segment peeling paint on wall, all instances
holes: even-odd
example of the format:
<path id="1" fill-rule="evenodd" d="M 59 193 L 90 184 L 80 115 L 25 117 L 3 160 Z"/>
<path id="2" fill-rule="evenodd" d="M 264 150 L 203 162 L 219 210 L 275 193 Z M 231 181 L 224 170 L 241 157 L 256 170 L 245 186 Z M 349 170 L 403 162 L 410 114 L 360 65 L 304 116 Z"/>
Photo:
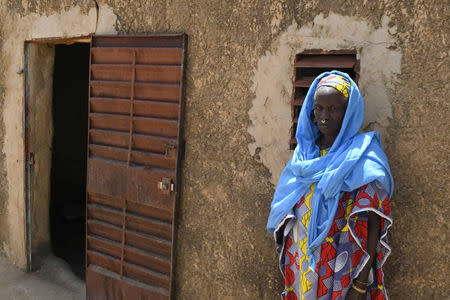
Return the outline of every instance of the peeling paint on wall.
<path id="1" fill-rule="evenodd" d="M 401 53 L 396 47 L 396 40 L 390 35 L 396 28 L 388 26 L 389 18 L 384 16 L 381 22 L 382 26 L 376 29 L 364 20 L 355 17 L 343 16 L 332 13 L 325 17 L 321 14 L 317 15 L 312 22 L 299 28 L 295 23 L 287 28 L 272 45 L 270 50 L 260 58 L 255 69 L 252 89 L 256 96 L 249 111 L 249 115 L 252 122 L 247 131 L 255 138 L 248 146 L 251 156 L 258 152 L 262 162 L 272 173 L 271 183 L 276 184 L 284 166 L 292 154 L 289 145 L 291 122 L 291 104 L 293 85 L 293 64 L 296 54 L 307 49 L 339 50 L 344 49 L 357 49 L 360 62 L 360 75 L 359 86 L 365 101 L 365 117 L 363 128 L 369 127 L 384 132 L 392 116 L 392 109 L 389 97 L 389 91 L 400 72 Z"/>

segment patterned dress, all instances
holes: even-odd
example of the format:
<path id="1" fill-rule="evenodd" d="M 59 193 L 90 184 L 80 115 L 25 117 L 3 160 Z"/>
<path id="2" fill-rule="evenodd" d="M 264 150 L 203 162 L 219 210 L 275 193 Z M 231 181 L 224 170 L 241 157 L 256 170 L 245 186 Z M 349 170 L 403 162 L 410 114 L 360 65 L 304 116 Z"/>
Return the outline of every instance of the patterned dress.
<path id="1" fill-rule="evenodd" d="M 346 192 L 341 197 L 335 218 L 327 236 L 320 246 L 313 251 L 317 263 L 315 271 L 310 269 L 306 252 L 307 246 L 307 231 L 310 219 L 313 195 L 315 187 L 314 183 L 309 190 L 294 207 L 291 213 L 286 216 L 277 229 L 275 234 L 279 243 L 280 261 L 280 268 L 285 280 L 285 289 L 282 294 L 282 299 L 293 300 L 307 300 L 344 299 L 351 285 L 351 281 L 357 276 L 369 259 L 369 255 L 366 250 L 368 225 L 368 210 L 377 213 L 380 217 L 380 239 L 377 246 L 377 254 L 369 274 L 369 284 L 366 295 L 366 299 L 387 299 L 383 276 L 382 267 L 390 251 L 387 238 L 387 230 L 392 224 L 391 212 L 388 193 L 375 181 L 359 188 L 352 192 Z"/>

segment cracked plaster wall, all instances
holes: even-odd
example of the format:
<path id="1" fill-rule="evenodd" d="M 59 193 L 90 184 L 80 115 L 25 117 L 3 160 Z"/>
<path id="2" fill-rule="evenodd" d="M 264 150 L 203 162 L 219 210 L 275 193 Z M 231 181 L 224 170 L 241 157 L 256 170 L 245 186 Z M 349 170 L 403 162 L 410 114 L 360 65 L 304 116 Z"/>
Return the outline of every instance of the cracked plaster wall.
<path id="1" fill-rule="evenodd" d="M 300 27 L 295 23 L 289 26 L 272 44 L 267 52 L 259 59 L 254 72 L 252 91 L 257 95 L 248 114 L 252 122 L 247 131 L 253 136 L 255 141 L 248 145 L 251 156 L 258 154 L 261 161 L 271 172 L 271 183 L 276 184 L 284 166 L 293 152 L 289 150 L 290 130 L 292 124 L 291 107 L 293 84 L 293 64 L 296 54 L 307 49 L 337 50 L 346 49 L 357 49 L 360 62 L 360 74 L 359 87 L 365 100 L 365 116 L 363 128 L 371 127 L 383 132 L 385 127 L 389 126 L 389 121 L 392 117 L 392 107 L 388 92 L 396 81 L 397 75 L 400 71 L 401 57 L 401 51 L 397 48 L 395 40 L 389 32 L 395 32 L 395 26 L 389 27 L 389 17 L 383 15 L 380 28 L 375 28 L 365 20 L 357 17 L 343 16 L 331 13 L 326 18 L 322 13 L 315 17 L 313 21 Z"/>

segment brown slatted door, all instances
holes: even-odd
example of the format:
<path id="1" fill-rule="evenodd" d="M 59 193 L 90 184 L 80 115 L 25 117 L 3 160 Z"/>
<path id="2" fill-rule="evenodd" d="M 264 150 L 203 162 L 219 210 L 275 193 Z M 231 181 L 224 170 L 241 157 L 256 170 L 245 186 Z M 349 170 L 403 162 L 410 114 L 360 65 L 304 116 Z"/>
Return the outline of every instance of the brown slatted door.
<path id="1" fill-rule="evenodd" d="M 298 118 L 304 99 L 311 84 L 317 76 L 326 71 L 337 70 L 348 73 L 353 80 L 357 83 L 359 76 L 359 63 L 356 56 L 356 51 L 352 50 L 325 51 L 319 50 L 307 50 L 296 55 L 295 68 L 294 72 L 295 76 L 294 89 L 292 104 L 292 110 L 293 126 L 291 131 L 292 133 L 290 144 L 290 149 L 294 150 L 297 144 L 295 137 Z"/>
<path id="2" fill-rule="evenodd" d="M 182 120 L 182 89 L 186 35 L 175 35 L 141 36 L 96 36 L 92 37 L 91 52 L 89 101 L 89 124 L 87 202 L 86 273 L 87 299 L 168 299 L 171 294 L 175 203 L 180 155 L 179 149 Z"/>

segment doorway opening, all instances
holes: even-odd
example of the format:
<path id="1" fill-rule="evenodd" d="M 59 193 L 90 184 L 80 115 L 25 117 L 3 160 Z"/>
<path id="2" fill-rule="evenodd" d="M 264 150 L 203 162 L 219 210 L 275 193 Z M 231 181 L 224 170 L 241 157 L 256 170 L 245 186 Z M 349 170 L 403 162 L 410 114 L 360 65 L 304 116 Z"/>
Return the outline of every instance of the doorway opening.
<path id="1" fill-rule="evenodd" d="M 89 58 L 90 45 L 86 43 L 76 43 L 69 45 L 61 44 L 55 45 L 55 53 L 53 79 L 53 97 L 52 101 L 53 133 L 51 157 L 50 190 L 50 225 L 51 247 L 54 254 L 67 262 L 75 274 L 81 279 L 85 280 L 85 219 L 86 197 L 87 149 L 88 115 Z"/>

